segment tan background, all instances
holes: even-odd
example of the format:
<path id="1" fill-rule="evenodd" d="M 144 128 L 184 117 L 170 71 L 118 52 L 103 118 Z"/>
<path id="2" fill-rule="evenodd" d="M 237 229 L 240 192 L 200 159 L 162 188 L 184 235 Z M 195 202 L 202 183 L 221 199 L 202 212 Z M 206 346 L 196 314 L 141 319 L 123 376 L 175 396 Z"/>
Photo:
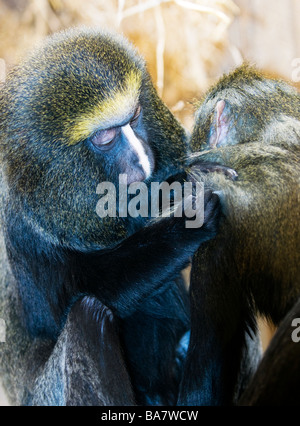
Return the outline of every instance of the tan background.
<path id="1" fill-rule="evenodd" d="M 0 80 L 4 79 L 5 70 L 10 69 L 26 51 L 39 42 L 48 34 L 67 27 L 81 24 L 103 26 L 122 32 L 133 41 L 148 62 L 150 71 L 162 97 L 167 104 L 188 129 L 192 128 L 193 121 L 194 103 L 203 93 L 222 73 L 230 70 L 246 59 L 273 74 L 292 80 L 300 87 L 300 30 L 299 22 L 300 10 L 300 0 L 120 0 L 23 0 L 0 0 Z M 268 328 L 262 327 L 264 346 L 270 337 Z M 0 405 L 7 404 L 0 390 Z"/>

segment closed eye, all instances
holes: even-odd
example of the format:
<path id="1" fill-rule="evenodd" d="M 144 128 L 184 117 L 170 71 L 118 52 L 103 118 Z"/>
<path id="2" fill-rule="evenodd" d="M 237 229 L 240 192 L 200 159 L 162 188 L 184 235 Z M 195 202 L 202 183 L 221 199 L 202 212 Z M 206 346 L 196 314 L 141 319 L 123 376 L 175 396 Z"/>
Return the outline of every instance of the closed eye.
<path id="1" fill-rule="evenodd" d="M 120 133 L 121 129 L 120 126 L 112 128 L 97 131 L 91 138 L 91 141 L 94 146 L 98 149 L 102 150 L 103 151 L 110 150 L 114 145 L 115 140 L 116 142 L 116 136 Z M 141 106 L 139 105 L 136 110 L 134 114 L 134 115 L 130 121 L 130 126 L 133 128 L 137 126 L 138 122 L 141 112 Z"/>
<path id="2" fill-rule="evenodd" d="M 100 130 L 95 133 L 95 134 L 91 139 L 92 144 L 97 148 L 101 149 L 106 150 L 111 148 L 118 132 L 119 128 L 110 128 L 112 129 Z"/>

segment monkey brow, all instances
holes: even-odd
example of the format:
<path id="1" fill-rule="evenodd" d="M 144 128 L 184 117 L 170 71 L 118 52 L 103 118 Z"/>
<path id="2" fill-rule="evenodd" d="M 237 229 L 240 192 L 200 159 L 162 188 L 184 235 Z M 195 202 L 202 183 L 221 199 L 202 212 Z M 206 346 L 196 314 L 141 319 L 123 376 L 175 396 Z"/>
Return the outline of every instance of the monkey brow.
<path id="1" fill-rule="evenodd" d="M 78 117 L 73 125 L 66 128 L 66 136 L 68 139 L 70 145 L 74 145 L 90 136 L 98 130 L 119 126 L 128 121 L 137 108 L 140 94 L 141 82 L 141 75 L 133 71 L 128 74 L 123 88 L 118 89 L 110 93 L 108 98 L 100 103 L 95 105 L 88 111 Z"/>

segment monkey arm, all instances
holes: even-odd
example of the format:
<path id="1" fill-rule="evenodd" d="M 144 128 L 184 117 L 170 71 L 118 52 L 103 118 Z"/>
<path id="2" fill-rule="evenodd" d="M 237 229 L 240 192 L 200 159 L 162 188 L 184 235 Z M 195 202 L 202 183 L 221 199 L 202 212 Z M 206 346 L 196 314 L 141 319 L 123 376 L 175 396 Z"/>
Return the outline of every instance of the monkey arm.
<path id="1" fill-rule="evenodd" d="M 251 314 L 246 311 L 248 301 L 244 301 L 243 293 L 236 283 L 234 277 L 238 276 L 234 262 L 228 263 L 225 254 L 232 251 L 232 245 L 230 239 L 225 246 L 221 235 L 223 230 L 222 228 L 214 241 L 210 241 L 199 249 L 193 259 L 190 290 L 191 310 L 191 337 L 178 399 L 178 405 L 205 406 L 232 405 L 241 394 L 257 366 L 260 356 L 260 346 L 258 337 L 256 333 L 256 322 Z M 218 248 L 212 253 L 213 244 Z M 227 224 L 225 219 L 222 225 Z"/>
<path id="2" fill-rule="evenodd" d="M 126 317 L 138 309 L 141 302 L 165 283 L 175 279 L 182 269 L 186 267 L 197 248 L 203 243 L 216 235 L 220 212 L 219 197 L 211 192 L 206 192 L 205 219 L 202 228 L 190 229 L 185 229 L 185 217 L 179 218 L 173 217 L 165 218 L 142 229 L 112 249 L 93 253 L 74 253 L 73 259 L 74 265 L 72 269 L 77 277 L 79 290 L 84 293 L 93 294 L 114 311 L 121 317 Z"/>

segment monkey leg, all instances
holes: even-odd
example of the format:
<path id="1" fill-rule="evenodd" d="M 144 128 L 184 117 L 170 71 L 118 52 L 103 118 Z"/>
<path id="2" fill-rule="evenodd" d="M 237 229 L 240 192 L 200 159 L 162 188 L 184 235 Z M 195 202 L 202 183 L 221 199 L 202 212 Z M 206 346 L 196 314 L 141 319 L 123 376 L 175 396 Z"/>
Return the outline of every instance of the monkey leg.
<path id="1" fill-rule="evenodd" d="M 245 387 L 257 366 L 261 350 L 258 337 L 256 335 L 256 323 L 244 293 L 243 286 L 235 280 L 238 275 L 235 270 L 234 264 L 227 265 L 223 264 L 224 255 L 221 251 L 211 250 L 210 247 L 224 247 L 230 251 L 230 245 L 215 244 L 211 245 L 208 241 L 194 256 L 191 277 L 191 337 L 178 401 L 178 405 L 232 405 Z"/>
<path id="2" fill-rule="evenodd" d="M 67 321 L 51 355 L 36 380 L 32 395 L 27 405 L 58 406 L 73 406 L 134 405 L 135 402 L 128 374 L 125 367 L 115 321 L 111 311 L 94 298 L 86 297 L 74 303 L 69 313 Z"/>
<path id="3" fill-rule="evenodd" d="M 145 300 L 142 307 L 134 314 L 122 321 L 122 335 L 124 339 L 125 356 L 128 361 L 128 366 L 138 405 L 175 405 L 177 400 L 180 380 L 185 359 L 185 354 L 181 347 L 178 347 L 180 340 L 190 327 L 189 314 L 189 297 L 183 281 L 179 278 L 177 282 L 171 282 L 166 290 L 158 292 Z"/>
<path id="4" fill-rule="evenodd" d="M 300 392 L 299 388 L 300 380 L 300 366 L 299 362 L 300 356 L 299 330 L 300 318 L 300 299 L 282 321 L 267 350 L 256 372 L 244 394 L 239 402 L 239 405 L 246 406 L 299 406 L 300 402 Z M 296 325 L 293 324 L 296 319 Z"/>

